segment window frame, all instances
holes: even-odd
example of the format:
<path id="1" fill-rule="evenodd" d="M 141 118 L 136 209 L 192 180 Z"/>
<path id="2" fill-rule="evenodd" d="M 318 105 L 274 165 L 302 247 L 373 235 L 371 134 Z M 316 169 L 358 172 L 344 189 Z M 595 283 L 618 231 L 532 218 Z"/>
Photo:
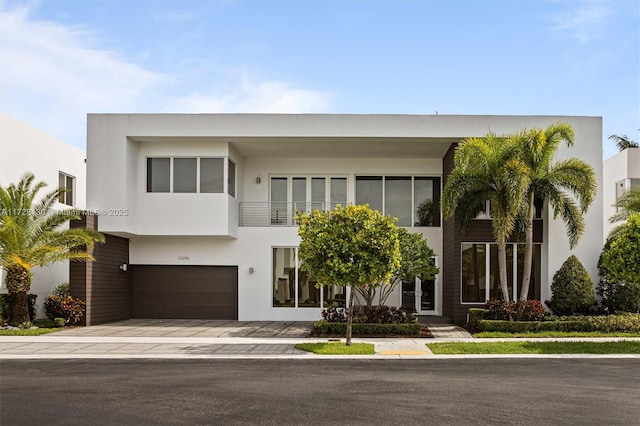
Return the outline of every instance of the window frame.
<path id="1" fill-rule="evenodd" d="M 460 243 L 460 254 L 459 269 L 460 277 L 459 282 L 460 290 L 459 303 L 463 305 L 479 305 L 484 304 L 490 299 L 491 289 L 490 285 L 491 267 L 491 246 L 498 246 L 496 242 L 468 241 L 464 241 Z M 474 245 L 472 244 L 485 245 L 485 300 L 476 302 L 467 302 L 463 301 L 463 264 L 462 260 L 463 250 L 463 245 Z M 512 278 L 511 300 L 517 300 L 519 287 L 518 278 L 519 274 L 518 265 L 518 254 L 520 251 L 518 247 L 519 245 L 524 252 L 525 243 L 519 242 L 508 242 L 507 245 L 512 245 L 512 264 L 511 268 Z M 533 243 L 535 252 L 536 246 L 540 247 L 540 258 L 542 255 L 542 243 Z M 540 293 L 542 289 L 542 277 L 540 277 Z M 532 263 L 532 268 L 536 267 L 535 263 Z M 530 282 L 530 292 L 532 287 Z M 541 257 L 539 260 L 541 266 Z"/>
<path id="2" fill-rule="evenodd" d="M 61 204 L 72 207 L 75 207 L 76 197 L 76 177 L 68 173 L 59 170 L 58 179 L 58 189 L 66 189 L 68 188 L 67 184 L 69 179 L 71 180 L 71 189 L 63 194 L 60 194 L 57 201 Z M 64 178 L 65 187 L 60 187 L 60 179 Z"/>
<path id="3" fill-rule="evenodd" d="M 442 193 L 442 176 L 438 175 L 407 174 L 389 173 L 382 175 L 368 173 L 356 174 L 354 180 L 355 193 L 354 198 L 357 204 L 357 184 L 358 178 L 381 178 L 382 190 L 382 198 L 381 202 L 382 210 L 381 212 L 386 215 L 386 178 L 410 178 L 411 186 L 411 220 L 409 226 L 401 225 L 397 225 L 402 227 L 409 228 L 417 227 L 418 228 L 438 228 L 442 227 L 442 213 L 438 215 L 437 225 L 417 225 L 417 206 L 415 184 L 417 178 L 425 178 L 434 181 L 433 190 L 433 196 L 438 195 L 438 203 L 441 203 Z"/>
<path id="4" fill-rule="evenodd" d="M 150 194 L 227 194 L 236 199 L 237 191 L 237 163 L 228 156 L 170 155 L 149 155 L 144 157 L 145 171 L 145 193 Z M 195 192 L 176 192 L 174 187 L 175 169 L 175 159 L 195 159 L 196 170 L 195 175 L 195 184 L 196 188 Z M 222 159 L 222 191 L 218 192 L 201 192 L 202 169 L 201 162 L 202 159 Z M 149 160 L 154 159 L 169 159 L 169 191 L 151 191 L 149 183 Z M 233 181 L 230 181 L 230 176 L 229 172 L 231 168 L 228 163 L 233 163 L 235 172 Z M 230 193 L 230 184 L 233 183 L 233 194 Z"/>

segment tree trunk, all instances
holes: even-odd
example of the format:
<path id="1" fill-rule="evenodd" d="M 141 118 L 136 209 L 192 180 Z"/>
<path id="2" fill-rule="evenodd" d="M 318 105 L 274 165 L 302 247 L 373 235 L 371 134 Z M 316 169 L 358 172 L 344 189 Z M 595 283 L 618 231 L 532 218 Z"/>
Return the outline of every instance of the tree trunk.
<path id="1" fill-rule="evenodd" d="M 522 284 L 519 296 L 519 300 L 527 300 L 529 291 L 532 266 L 533 238 L 533 227 L 534 205 L 534 194 L 532 191 L 529 195 L 529 203 L 527 217 L 525 247 L 524 258 Z"/>
<path id="2" fill-rule="evenodd" d="M 28 293 L 26 292 L 11 293 L 11 305 L 9 323 L 12 326 L 16 327 L 26 322 L 30 321 L 28 307 Z"/>
<path id="3" fill-rule="evenodd" d="M 509 292 L 508 287 L 506 265 L 506 243 L 501 241 L 498 245 L 498 261 L 500 282 L 501 288 L 505 302 L 509 302 L 510 300 Z"/>
<path id="4" fill-rule="evenodd" d="M 6 269 L 7 273 L 5 279 L 5 283 L 8 291 L 11 296 L 11 304 L 9 324 L 13 326 L 17 326 L 30 320 L 28 308 L 28 294 L 30 287 L 32 277 L 31 272 L 19 266 L 13 266 Z"/>
<path id="5" fill-rule="evenodd" d="M 350 292 L 348 306 L 347 316 L 346 337 L 346 346 L 350 346 L 351 344 L 352 330 L 353 310 L 354 294 L 353 287 Z"/>

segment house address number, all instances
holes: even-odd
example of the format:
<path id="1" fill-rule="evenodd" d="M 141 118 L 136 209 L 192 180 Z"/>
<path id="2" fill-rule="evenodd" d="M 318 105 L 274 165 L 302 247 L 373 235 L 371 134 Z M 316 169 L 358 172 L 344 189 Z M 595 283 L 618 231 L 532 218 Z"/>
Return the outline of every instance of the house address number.
<path id="1" fill-rule="evenodd" d="M 191 260 L 190 259 L 190 257 L 188 256 L 178 256 L 178 260 L 185 261 Z"/>

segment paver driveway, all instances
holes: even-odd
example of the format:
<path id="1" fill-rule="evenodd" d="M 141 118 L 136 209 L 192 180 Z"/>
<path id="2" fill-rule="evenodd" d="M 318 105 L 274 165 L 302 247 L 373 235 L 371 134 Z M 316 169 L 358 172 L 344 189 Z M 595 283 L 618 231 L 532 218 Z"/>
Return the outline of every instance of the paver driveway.
<path id="1" fill-rule="evenodd" d="M 300 338 L 307 337 L 312 329 L 313 322 L 273 321 L 248 322 L 242 321 L 212 320 L 171 319 L 132 319 L 123 321 L 85 327 L 80 327 L 66 330 L 55 333 L 56 336 L 93 336 L 126 337 L 277 337 Z"/>

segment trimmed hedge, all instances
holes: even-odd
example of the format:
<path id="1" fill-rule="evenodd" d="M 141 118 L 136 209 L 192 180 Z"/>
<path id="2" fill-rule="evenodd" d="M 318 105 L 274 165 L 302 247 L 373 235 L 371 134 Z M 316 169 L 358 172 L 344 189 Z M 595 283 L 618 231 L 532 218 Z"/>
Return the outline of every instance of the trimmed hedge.
<path id="1" fill-rule="evenodd" d="M 553 321 L 512 321 L 490 320 L 478 320 L 477 330 L 489 332 L 522 333 L 531 333 L 547 331 L 578 332 L 600 331 L 601 332 L 640 332 L 640 315 L 627 314 L 625 315 L 591 316 L 587 317 L 568 317 Z"/>
<path id="2" fill-rule="evenodd" d="M 420 333 L 421 327 L 419 323 L 408 323 L 383 324 L 373 323 L 352 323 L 352 335 L 384 335 L 389 334 L 412 335 L 416 335 Z M 314 332 L 317 334 L 346 334 L 346 323 L 339 323 L 333 322 L 319 321 L 314 324 Z"/>
<path id="3" fill-rule="evenodd" d="M 469 308 L 468 311 L 468 322 L 471 327 L 475 330 L 478 329 L 478 324 L 480 320 L 484 319 L 485 316 L 487 312 L 487 309 L 479 308 Z"/>

